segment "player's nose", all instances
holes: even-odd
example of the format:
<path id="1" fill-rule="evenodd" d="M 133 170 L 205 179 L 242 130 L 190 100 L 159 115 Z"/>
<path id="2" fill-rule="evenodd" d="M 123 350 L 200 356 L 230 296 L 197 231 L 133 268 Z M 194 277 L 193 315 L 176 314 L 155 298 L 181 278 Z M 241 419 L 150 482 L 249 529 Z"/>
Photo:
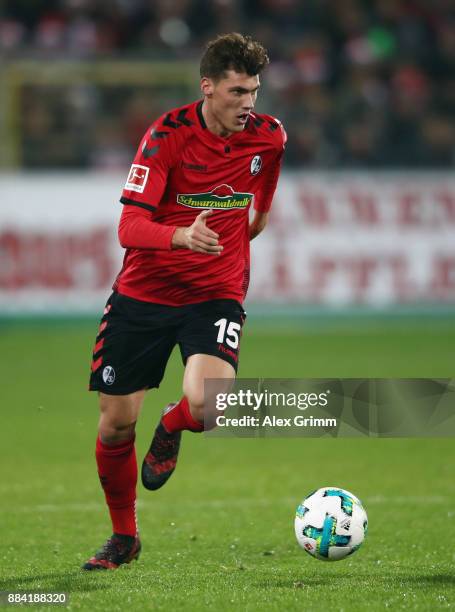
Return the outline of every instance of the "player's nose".
<path id="1" fill-rule="evenodd" d="M 255 99 L 253 94 L 250 94 L 246 96 L 243 101 L 243 106 L 244 110 L 252 110 L 254 107 Z"/>

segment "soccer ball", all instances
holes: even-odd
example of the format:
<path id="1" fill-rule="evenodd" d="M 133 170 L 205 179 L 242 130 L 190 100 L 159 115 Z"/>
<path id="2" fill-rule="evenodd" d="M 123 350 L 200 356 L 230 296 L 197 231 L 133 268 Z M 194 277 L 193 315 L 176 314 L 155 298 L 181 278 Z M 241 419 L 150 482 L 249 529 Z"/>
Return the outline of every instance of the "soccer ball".
<path id="1" fill-rule="evenodd" d="M 340 560 L 355 552 L 361 545 L 367 532 L 368 524 L 367 514 L 359 499 L 349 492 L 337 487 L 323 487 L 308 495 L 297 508 L 295 519 L 295 532 L 298 543 L 307 553 L 320 560 L 331 561 Z"/>

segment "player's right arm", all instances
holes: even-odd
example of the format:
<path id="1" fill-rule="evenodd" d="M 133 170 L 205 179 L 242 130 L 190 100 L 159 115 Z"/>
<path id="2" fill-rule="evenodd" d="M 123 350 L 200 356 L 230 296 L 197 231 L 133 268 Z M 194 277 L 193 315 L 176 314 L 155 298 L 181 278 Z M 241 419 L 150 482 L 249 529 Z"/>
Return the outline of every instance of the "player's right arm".
<path id="1" fill-rule="evenodd" d="M 123 248 L 138 249 L 161 249 L 165 250 L 176 249 L 187 249 L 208 254 L 219 255 L 224 248 L 218 244 L 219 235 L 206 226 L 206 219 L 212 211 L 204 210 L 198 215 L 191 226 L 185 227 L 168 226 L 151 220 L 149 213 L 140 207 L 124 206 L 119 225 L 118 234 L 120 243 Z"/>
<path id="2" fill-rule="evenodd" d="M 219 255 L 222 249 L 218 242 L 218 235 L 206 226 L 206 219 L 211 211 L 204 211 L 197 216 L 191 226 L 185 227 L 170 226 L 152 221 L 151 214 L 159 205 L 165 189 L 169 172 L 173 165 L 177 152 L 176 138 L 168 137 L 157 123 L 144 135 L 132 165 L 120 200 L 124 205 L 118 228 L 119 241 L 122 247 L 136 249 L 156 249 L 169 250 L 182 248 L 204 253 Z"/>

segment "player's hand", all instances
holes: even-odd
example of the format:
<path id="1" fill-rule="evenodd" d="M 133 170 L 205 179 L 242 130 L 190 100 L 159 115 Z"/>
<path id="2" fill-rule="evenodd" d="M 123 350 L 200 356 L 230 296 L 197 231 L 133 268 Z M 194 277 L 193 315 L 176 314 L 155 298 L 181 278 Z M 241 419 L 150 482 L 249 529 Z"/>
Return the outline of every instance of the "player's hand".
<path id="1" fill-rule="evenodd" d="M 211 209 L 202 211 L 196 218 L 192 225 L 186 228 L 177 228 L 172 239 L 172 248 L 186 248 L 197 252 L 214 255 L 220 255 L 224 247 L 218 244 L 219 235 L 211 229 L 207 227 L 206 222 L 207 217 L 211 215 L 213 211 Z"/>

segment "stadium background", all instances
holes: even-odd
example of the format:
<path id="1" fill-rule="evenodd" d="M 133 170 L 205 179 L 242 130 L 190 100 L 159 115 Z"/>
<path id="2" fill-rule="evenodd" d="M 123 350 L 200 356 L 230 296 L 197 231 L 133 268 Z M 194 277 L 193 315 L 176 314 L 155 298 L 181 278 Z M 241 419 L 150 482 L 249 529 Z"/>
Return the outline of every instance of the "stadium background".
<path id="1" fill-rule="evenodd" d="M 284 169 L 268 230 L 253 243 L 253 276 L 239 372 L 242 377 L 452 377 L 454 360 L 455 250 L 453 236 L 455 221 L 455 80 L 455 14 L 452 0 L 319 1 L 315 0 L 129 0 L 4 0 L 0 6 L 0 333 L 2 397 L 2 556 L 0 590 L 69 590 L 73 609 L 166 609 L 172 605 L 187 609 L 350 609 L 382 608 L 442 609 L 454 604 L 453 548 L 447 546 L 454 534 L 453 442 L 449 439 L 212 440 L 186 435 L 179 470 L 167 487 L 153 497 L 139 490 L 139 518 L 145 546 L 141 562 L 115 575 L 81 576 L 77 567 L 107 534 L 107 519 L 95 472 L 93 448 L 97 418 L 96 398 L 85 391 L 90 355 L 98 317 L 122 255 L 116 241 L 120 191 L 140 136 L 157 114 L 198 97 L 198 60 L 205 41 L 220 32 L 237 30 L 259 38 L 269 49 L 272 63 L 264 77 L 257 109 L 281 118 L 289 135 Z M 371 525 L 366 546 L 347 562 L 328 566 L 309 559 L 293 543 L 292 514 L 301 497 L 316 487 L 334 484 L 352 490 L 366 503 Z M 181 366 L 175 354 L 162 387 L 148 395 L 138 434 L 138 456 L 144 451 L 161 407 L 180 394 Z"/>

